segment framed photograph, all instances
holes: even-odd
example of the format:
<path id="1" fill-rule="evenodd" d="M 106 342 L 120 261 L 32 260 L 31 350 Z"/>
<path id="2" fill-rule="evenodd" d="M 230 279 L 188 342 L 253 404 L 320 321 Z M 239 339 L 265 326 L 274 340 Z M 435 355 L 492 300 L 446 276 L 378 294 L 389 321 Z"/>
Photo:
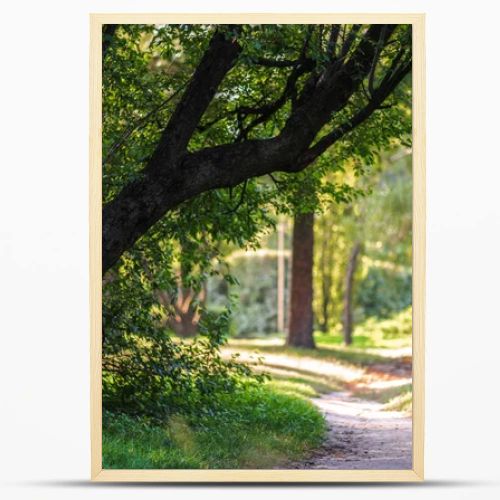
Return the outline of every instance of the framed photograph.
<path id="1" fill-rule="evenodd" d="M 90 18 L 90 286 L 91 332 L 91 478 L 96 481 L 249 482 L 423 481 L 424 473 L 425 117 L 424 14 L 92 14 Z"/>

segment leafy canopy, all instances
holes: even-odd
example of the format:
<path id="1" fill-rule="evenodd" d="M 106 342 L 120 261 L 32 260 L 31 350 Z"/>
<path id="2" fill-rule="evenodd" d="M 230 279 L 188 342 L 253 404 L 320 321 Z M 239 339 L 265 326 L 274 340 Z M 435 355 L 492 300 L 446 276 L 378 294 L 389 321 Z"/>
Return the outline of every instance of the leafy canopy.
<path id="1" fill-rule="evenodd" d="M 161 417 L 189 404 L 190 398 L 210 400 L 214 393 L 236 387 L 251 372 L 242 365 L 221 360 L 219 349 L 228 334 L 230 308 L 211 316 L 200 303 L 202 337 L 189 344 L 174 342 L 165 326 L 165 317 L 173 312 L 158 300 L 157 290 L 165 290 L 175 299 L 179 285 L 199 291 L 209 276 L 218 274 L 230 283 L 235 283 L 223 261 L 227 247 L 257 247 L 262 234 L 274 226 L 277 214 L 320 210 L 329 204 L 351 201 L 364 192 L 353 182 L 344 182 L 342 175 L 331 176 L 350 167 L 361 177 L 380 149 L 399 143 L 409 145 L 411 129 L 410 110 L 411 88 L 406 80 L 367 118 L 359 122 L 359 111 L 369 105 L 377 89 L 411 49 L 411 31 L 408 25 L 397 26 L 389 43 L 377 47 L 377 58 L 368 76 L 346 105 L 334 114 L 315 139 L 313 147 L 338 128 L 348 131 L 341 140 L 323 152 L 310 167 L 296 174 L 281 172 L 248 179 L 234 188 L 214 189 L 199 195 L 170 210 L 133 245 L 104 277 L 103 294 L 103 360 L 104 404 L 111 408 Z M 251 25 L 229 26 L 205 25 L 119 25 L 109 43 L 103 66 L 103 203 L 109 203 L 132 180 L 140 177 L 215 32 L 220 31 L 229 39 L 237 39 L 241 49 L 237 61 L 222 81 L 189 142 L 188 151 L 251 140 L 274 137 L 279 133 L 311 84 L 335 57 L 340 63 L 352 56 L 367 27 L 358 25 Z"/>

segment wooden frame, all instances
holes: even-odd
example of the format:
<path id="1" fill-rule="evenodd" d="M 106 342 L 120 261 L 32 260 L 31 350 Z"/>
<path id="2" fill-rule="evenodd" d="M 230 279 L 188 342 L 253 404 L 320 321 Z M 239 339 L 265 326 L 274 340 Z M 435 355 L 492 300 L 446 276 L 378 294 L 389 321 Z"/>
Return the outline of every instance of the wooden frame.
<path id="1" fill-rule="evenodd" d="M 91 477 L 93 481 L 206 482 L 362 482 L 403 482 L 422 481 L 424 477 L 424 331 L 425 305 L 425 63 L 425 14 L 187 14 L 149 14 L 90 14 L 90 257 L 91 391 Z M 102 470 L 101 351 L 101 299 L 102 228 L 101 213 L 102 206 L 101 169 L 101 57 L 102 24 L 136 24 L 187 23 L 278 23 L 301 24 L 338 23 L 385 23 L 412 24 L 413 32 L 413 275 L 413 470 Z"/>

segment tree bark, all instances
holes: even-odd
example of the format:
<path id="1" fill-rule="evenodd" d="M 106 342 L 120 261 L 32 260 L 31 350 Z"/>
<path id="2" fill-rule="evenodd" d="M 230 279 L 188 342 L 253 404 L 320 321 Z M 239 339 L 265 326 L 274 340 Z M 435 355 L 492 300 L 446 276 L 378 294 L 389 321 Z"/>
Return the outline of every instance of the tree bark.
<path id="1" fill-rule="evenodd" d="M 332 289 L 332 252 L 330 238 L 330 227 L 325 216 L 323 216 L 320 220 L 319 230 L 321 231 L 321 236 L 322 240 L 321 245 L 319 269 L 321 284 L 321 302 L 320 306 L 321 312 L 319 320 L 319 328 L 323 333 L 327 333 L 330 322 L 330 309 Z"/>
<path id="2" fill-rule="evenodd" d="M 313 310 L 312 306 L 313 292 L 312 274 L 313 270 L 314 224 L 314 213 L 306 213 L 295 217 L 293 233 L 292 254 L 292 275 L 289 331 L 286 345 L 297 347 L 314 348 L 313 329 Z"/>
<path id="3" fill-rule="evenodd" d="M 343 317 L 343 325 L 344 343 L 348 345 L 352 344 L 353 319 L 352 308 L 352 297 L 354 278 L 359 254 L 361 250 L 361 245 L 358 241 L 353 247 L 348 262 L 345 278 L 344 306 Z"/>
<path id="4" fill-rule="evenodd" d="M 285 254 L 284 256 L 285 248 L 285 222 L 281 219 L 278 224 L 277 261 L 277 332 L 284 332 L 285 328 Z"/>
<path id="5" fill-rule="evenodd" d="M 198 333 L 198 326 L 200 319 L 200 312 L 198 307 L 192 305 L 195 300 L 200 304 L 206 303 L 206 283 L 203 287 L 200 292 L 196 293 L 193 289 L 184 287 L 180 283 L 178 293 L 177 300 L 172 304 L 174 308 L 174 313 L 167 321 L 168 326 L 179 336 L 184 338 L 193 337 Z"/>
<path id="6" fill-rule="evenodd" d="M 302 94 L 284 127 L 278 135 L 269 139 L 249 140 L 188 152 L 187 145 L 222 80 L 235 63 L 242 49 L 234 38 L 226 38 L 222 32 L 216 32 L 190 81 L 155 150 L 141 176 L 128 184 L 114 199 L 103 207 L 103 274 L 114 265 L 124 252 L 168 211 L 199 194 L 212 189 L 235 186 L 248 179 L 279 171 L 291 173 L 301 171 L 347 132 L 370 116 L 411 69 L 411 64 L 393 68 L 373 94 L 373 98 L 357 115 L 310 147 L 316 136 L 333 114 L 345 107 L 362 82 L 369 74 L 374 60 L 376 47 L 380 40 L 387 43 L 396 25 L 371 25 L 351 56 L 342 64 L 332 60 L 319 77 L 315 76 Z"/>

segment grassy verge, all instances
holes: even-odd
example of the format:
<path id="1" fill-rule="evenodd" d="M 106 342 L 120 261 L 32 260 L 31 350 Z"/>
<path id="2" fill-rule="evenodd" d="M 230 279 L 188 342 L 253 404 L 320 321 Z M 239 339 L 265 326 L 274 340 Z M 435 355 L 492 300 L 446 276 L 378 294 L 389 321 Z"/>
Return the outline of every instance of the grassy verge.
<path id="1" fill-rule="evenodd" d="M 290 460 L 297 459 L 321 443 L 326 431 L 324 419 L 318 411 L 307 399 L 311 393 L 299 383 L 289 382 L 284 385 L 269 383 L 264 386 L 250 387 L 233 394 L 220 396 L 218 411 L 202 416 L 174 416 L 163 426 L 151 425 L 145 420 L 106 413 L 103 427 L 103 468 L 108 469 L 124 468 L 131 469 L 148 469 L 152 468 L 167 469 L 185 468 L 190 469 L 209 468 L 220 469 L 243 468 L 269 468 Z"/>
<path id="2" fill-rule="evenodd" d="M 327 394 L 334 391 L 340 391 L 344 389 L 343 383 L 332 377 L 324 376 L 320 374 L 316 375 L 308 375 L 302 374 L 296 371 L 290 371 L 285 373 L 277 372 L 270 367 L 264 365 L 263 370 L 270 374 L 271 379 L 267 384 L 277 389 L 294 395 L 308 397 L 308 398 L 319 397 L 323 394 Z"/>
<path id="3" fill-rule="evenodd" d="M 387 319 L 370 318 L 355 327 L 353 338 L 353 343 L 350 348 L 368 349 L 366 350 L 375 349 L 379 350 L 404 348 L 411 346 L 412 320 L 412 308 L 409 307 Z M 315 335 L 316 342 L 323 347 L 343 345 L 343 338 L 340 324 L 334 330 L 328 333 L 317 332 Z"/>
<path id="4" fill-rule="evenodd" d="M 317 397 L 335 391 L 352 390 L 352 387 L 348 388 L 340 381 L 318 375 L 314 377 L 309 377 L 299 374 L 295 375 L 291 374 L 286 376 L 274 373 L 266 366 L 272 377 L 268 384 L 285 392 L 310 398 Z M 412 409 L 412 383 L 392 387 L 375 389 L 369 389 L 357 388 L 355 392 L 356 397 L 376 401 L 382 403 L 385 411 L 399 411 L 411 413 Z"/>
<path id="5" fill-rule="evenodd" d="M 354 390 L 355 396 L 377 401 L 383 404 L 385 409 L 411 412 L 412 392 L 411 383 L 398 384 L 384 383 L 388 381 L 387 376 L 394 374 L 404 377 L 411 377 L 411 307 L 389 318 L 381 320 L 372 318 L 357 326 L 352 345 L 346 347 L 338 329 L 326 334 L 316 332 L 315 339 L 317 348 L 313 350 L 287 347 L 283 336 L 274 335 L 258 339 L 230 339 L 229 348 L 252 356 L 256 359 L 262 355 L 262 365 L 256 364 L 254 369 L 271 373 L 273 386 L 285 389 L 289 385 L 303 394 L 313 397 L 334 391 Z M 346 368 L 336 372 L 329 369 L 329 365 Z M 378 377 L 382 384 L 369 386 Z M 298 362 L 290 362 L 290 357 Z M 362 382 L 359 386 L 354 382 Z"/>
<path id="6" fill-rule="evenodd" d="M 364 367 L 375 364 L 382 364 L 391 361 L 379 354 L 370 352 L 361 348 L 338 346 L 333 347 L 329 346 L 324 346 L 318 342 L 315 350 L 300 348 L 290 347 L 283 345 L 267 345 L 259 341 L 250 340 L 248 341 L 231 341 L 229 345 L 234 348 L 249 351 L 255 351 L 261 354 L 273 354 L 291 356 L 301 358 L 313 358 L 321 361 L 343 363 L 350 364 L 355 366 Z"/>
<path id="7" fill-rule="evenodd" d="M 373 389 L 365 389 L 361 388 L 357 390 L 357 396 L 363 398 L 376 401 L 382 403 L 384 406 L 384 410 L 391 411 L 398 411 L 411 412 L 412 406 L 412 384 L 408 383 L 392 387 Z"/>
<path id="8" fill-rule="evenodd" d="M 410 307 L 386 319 L 370 318 L 355 328 L 352 345 L 344 346 L 340 325 L 328 333 L 315 332 L 314 337 L 317 348 L 313 350 L 288 347 L 284 345 L 285 339 L 282 335 L 270 335 L 266 338 L 239 338 L 231 339 L 230 346 L 246 350 L 256 350 L 263 354 L 281 354 L 298 357 L 309 357 L 325 361 L 342 362 L 363 367 L 378 364 L 391 363 L 392 359 L 387 354 L 390 350 L 405 349 L 410 348 L 412 343 L 412 311 Z"/>
<path id="9" fill-rule="evenodd" d="M 412 391 L 411 387 L 390 399 L 385 405 L 384 409 L 388 411 L 400 411 L 410 413 L 412 412 Z"/>

